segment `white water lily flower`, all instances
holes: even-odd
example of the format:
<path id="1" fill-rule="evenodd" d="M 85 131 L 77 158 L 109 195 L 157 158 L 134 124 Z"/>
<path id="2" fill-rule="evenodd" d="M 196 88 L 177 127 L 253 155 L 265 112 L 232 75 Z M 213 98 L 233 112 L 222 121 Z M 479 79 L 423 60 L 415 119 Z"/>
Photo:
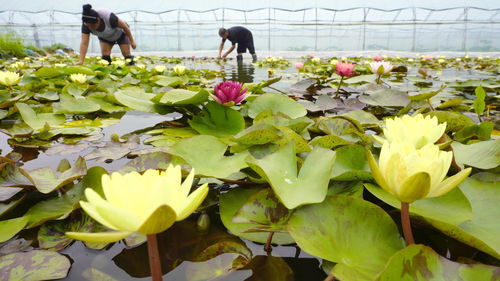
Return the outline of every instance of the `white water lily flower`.
<path id="1" fill-rule="evenodd" d="M 175 73 L 179 76 L 184 74 L 186 71 L 186 67 L 182 65 L 177 65 L 173 67 L 174 74 Z"/>
<path id="2" fill-rule="evenodd" d="M 371 71 L 375 74 L 382 75 L 388 73 L 392 70 L 394 66 L 389 62 L 385 61 L 374 61 L 376 62 L 371 62 L 370 65 Z"/>
<path id="3" fill-rule="evenodd" d="M 126 62 L 123 60 L 120 59 L 112 61 L 112 64 L 118 66 L 125 66 Z"/>
<path id="4" fill-rule="evenodd" d="M 65 234 L 74 239 L 95 242 L 112 242 L 120 240 L 133 233 L 138 232 L 146 235 L 160 233 L 167 229 L 175 222 L 183 220 L 195 211 L 205 198 L 208 192 L 208 185 L 204 184 L 189 195 L 194 176 L 194 169 L 182 183 L 181 167 L 170 165 L 164 173 L 152 169 L 145 171 L 142 175 L 136 172 L 132 172 L 124 175 L 115 172 L 110 176 L 106 174 L 102 176 L 102 184 L 104 195 L 104 199 L 90 187 L 85 190 L 86 201 L 80 201 L 81 207 L 93 218 L 108 228 L 115 230 L 114 232 L 90 233 L 68 232 Z"/>
<path id="5" fill-rule="evenodd" d="M 87 80 L 87 76 L 84 74 L 71 74 L 70 76 L 70 80 L 77 83 L 84 84 Z"/>
<path id="6" fill-rule="evenodd" d="M 332 65 L 336 65 L 338 62 L 338 60 L 336 59 L 331 59 L 329 63 Z"/>
<path id="7" fill-rule="evenodd" d="M 375 180 L 381 187 L 394 196 L 400 201 L 404 203 L 411 203 L 420 199 L 440 196 L 450 191 L 464 180 L 471 173 L 471 168 L 465 169 L 449 178 L 445 179 L 447 173 L 449 169 L 453 156 L 452 152 L 440 151 L 438 146 L 433 144 L 428 144 L 420 149 L 416 149 L 407 143 L 391 142 L 388 141 L 383 144 L 379 160 L 378 167 L 371 153 L 367 155 L 369 164 Z"/>
<path id="8" fill-rule="evenodd" d="M 318 63 L 322 60 L 318 57 L 313 57 L 315 58 L 311 58 L 311 62 L 316 63 Z"/>
<path id="9" fill-rule="evenodd" d="M 57 67 L 64 67 L 68 64 L 61 63 L 60 63 L 53 64 Z"/>
<path id="10" fill-rule="evenodd" d="M 106 66 L 110 64 L 109 61 L 102 59 L 100 61 L 99 59 L 99 64 L 104 65 Z"/>
<path id="11" fill-rule="evenodd" d="M 8 87 L 18 84 L 22 77 L 17 73 L 16 72 L 6 71 L 0 71 L 0 84 L 1 84 Z"/>
<path id="12" fill-rule="evenodd" d="M 167 68 L 163 65 L 158 65 L 154 67 L 154 70 L 160 73 L 165 71 L 166 69 Z"/>
<path id="13" fill-rule="evenodd" d="M 390 118 L 385 119 L 385 127 L 383 130 L 385 138 L 388 142 L 395 142 L 406 143 L 415 148 L 418 149 L 428 144 L 434 144 L 444 133 L 447 125 L 446 122 L 439 124 L 437 117 L 425 116 L 425 118 L 422 114 L 418 114 L 415 116 L 405 115 L 401 117 L 397 117 L 392 119 Z M 382 138 L 380 142 L 385 142 Z"/>

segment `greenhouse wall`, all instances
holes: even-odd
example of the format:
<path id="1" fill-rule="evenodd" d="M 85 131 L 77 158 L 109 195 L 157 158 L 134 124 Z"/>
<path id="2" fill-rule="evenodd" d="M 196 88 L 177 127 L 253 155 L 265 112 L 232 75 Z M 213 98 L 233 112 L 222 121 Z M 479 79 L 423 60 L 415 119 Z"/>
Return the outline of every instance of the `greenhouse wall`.
<path id="1" fill-rule="evenodd" d="M 169 1 L 153 1 L 146 7 L 140 7 L 136 4 L 119 4 L 115 1 L 110 1 L 105 5 L 130 25 L 138 43 L 138 51 L 171 51 L 210 50 L 217 49 L 220 42 L 217 32 L 218 28 L 239 25 L 247 26 L 253 32 L 256 48 L 260 50 L 277 51 L 310 51 L 385 50 L 418 52 L 433 51 L 487 52 L 500 50 L 500 7 L 492 1 L 441 1 L 430 6 L 420 1 L 403 1 L 395 6 L 393 1 L 382 1 L 375 7 L 355 5 L 368 5 L 371 1 L 352 1 L 350 7 L 338 1 L 318 1 L 312 2 L 317 7 L 304 6 L 306 2 L 294 1 L 279 3 L 267 1 L 258 1 L 238 7 L 226 1 L 209 1 L 212 8 L 217 2 L 228 7 L 208 9 L 207 4 L 195 6 L 190 4 L 201 1 L 188 1 L 183 5 L 168 7 L 161 4 Z M 68 1 L 58 6 L 52 1 L 44 1 L 45 5 L 37 8 L 27 5 L 21 10 L 19 5 L 27 1 L 15 1 L 20 3 L 6 4 L 0 12 L 0 32 L 14 32 L 23 37 L 26 43 L 38 46 L 44 46 L 56 43 L 62 43 L 77 50 L 80 42 L 81 19 L 81 1 Z M 93 38 L 89 52 L 99 52 L 98 40 Z M 274 3 L 279 8 L 270 6 Z M 101 8 L 98 4 L 93 8 Z M 469 6 L 454 6 L 460 4 Z"/>

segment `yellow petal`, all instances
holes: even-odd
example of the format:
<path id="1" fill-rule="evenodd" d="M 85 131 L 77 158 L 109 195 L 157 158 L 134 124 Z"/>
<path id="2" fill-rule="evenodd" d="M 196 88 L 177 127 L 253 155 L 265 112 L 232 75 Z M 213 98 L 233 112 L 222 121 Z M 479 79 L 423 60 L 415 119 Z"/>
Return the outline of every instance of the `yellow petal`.
<path id="1" fill-rule="evenodd" d="M 175 212 L 170 206 L 166 205 L 162 205 L 154 211 L 144 223 L 138 228 L 137 232 L 145 234 L 154 234 L 162 232 L 169 228 L 175 222 L 177 217 Z"/>
<path id="2" fill-rule="evenodd" d="M 131 232 L 126 232 L 118 231 L 116 232 L 103 232 L 95 233 L 73 232 L 66 232 L 65 235 L 73 239 L 87 242 L 106 243 L 115 242 L 125 238 L 126 237 L 133 233 Z"/>
<path id="3" fill-rule="evenodd" d="M 426 197 L 429 192 L 430 188 L 430 175 L 425 172 L 420 172 L 413 175 L 408 178 L 403 182 L 398 194 L 396 196 L 401 202 L 410 203 L 415 201 Z"/>
<path id="4" fill-rule="evenodd" d="M 184 202 L 184 204 L 179 214 L 178 215 L 177 221 L 180 221 L 186 218 L 193 213 L 204 200 L 206 196 L 208 193 L 208 185 L 204 184 L 193 192 L 188 197 Z"/>
<path id="5" fill-rule="evenodd" d="M 458 185 L 468 177 L 471 172 L 471 168 L 467 168 L 441 182 L 437 188 L 431 191 L 427 197 L 436 197 L 444 194 L 448 192 Z"/>
<path id="6" fill-rule="evenodd" d="M 392 193 L 389 189 L 389 188 L 386 181 L 382 175 L 381 171 L 377 165 L 375 160 L 371 152 L 367 150 L 366 154 L 370 168 L 372 172 L 372 174 L 376 182 L 384 189 L 390 193 Z"/>
<path id="7" fill-rule="evenodd" d="M 89 215 L 95 220 L 101 224 L 109 228 L 114 230 L 118 230 L 119 229 L 110 222 L 103 218 L 95 208 L 95 206 L 89 203 L 84 201 L 80 201 L 80 205 L 85 212 Z"/>

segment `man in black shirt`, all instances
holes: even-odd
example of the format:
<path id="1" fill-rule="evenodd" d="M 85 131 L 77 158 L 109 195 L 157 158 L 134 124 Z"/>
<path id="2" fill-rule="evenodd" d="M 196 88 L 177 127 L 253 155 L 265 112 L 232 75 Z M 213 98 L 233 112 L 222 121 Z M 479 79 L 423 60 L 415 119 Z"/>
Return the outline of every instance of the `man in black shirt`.
<path id="1" fill-rule="evenodd" d="M 98 9 L 94 10 L 90 4 L 83 5 L 82 20 L 82 39 L 80 45 L 80 54 L 79 61 L 75 64 L 83 64 L 87 51 L 89 43 L 89 38 L 91 33 L 97 36 L 100 42 L 101 51 L 103 59 L 111 63 L 111 50 L 114 44 L 118 44 L 124 57 L 129 60 L 129 64 L 134 64 L 130 49 L 131 46 L 134 50 L 136 48 L 136 44 L 129 27 L 124 21 L 120 19 L 113 13 L 104 9 Z"/>
<path id="2" fill-rule="evenodd" d="M 236 26 L 228 29 L 220 28 L 218 32 L 219 36 L 223 38 L 219 48 L 218 58 L 225 58 L 235 49 L 235 45 L 238 44 L 237 51 L 237 61 L 242 61 L 242 54 L 246 52 L 247 48 L 253 59 L 253 62 L 257 61 L 257 57 L 255 51 L 252 33 L 244 27 L 240 26 Z M 230 39 L 228 40 L 231 41 L 232 45 L 228 51 L 222 56 L 222 52 L 226 39 Z"/>

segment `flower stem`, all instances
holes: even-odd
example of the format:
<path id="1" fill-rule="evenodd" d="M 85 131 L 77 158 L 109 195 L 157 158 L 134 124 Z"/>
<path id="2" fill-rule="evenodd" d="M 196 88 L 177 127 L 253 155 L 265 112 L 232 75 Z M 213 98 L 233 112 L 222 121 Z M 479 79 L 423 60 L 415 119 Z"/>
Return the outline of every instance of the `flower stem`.
<path id="1" fill-rule="evenodd" d="M 326 281 L 332 281 L 336 280 L 334 276 L 330 274 L 331 275 L 329 275 L 323 280 Z"/>
<path id="2" fill-rule="evenodd" d="M 411 228 L 411 225 L 409 213 L 409 203 L 407 203 L 401 202 L 401 219 L 404 237 L 408 245 L 415 244 Z"/>
<path id="3" fill-rule="evenodd" d="M 147 239 L 148 251 L 149 260 L 151 276 L 153 281 L 159 281 L 163 280 L 160 260 L 157 239 L 156 234 L 149 234 L 151 235 L 147 235 Z"/>
<path id="4" fill-rule="evenodd" d="M 336 99 L 339 95 L 339 93 L 343 80 L 344 80 L 344 76 L 341 76 L 341 80 L 340 80 L 336 93 L 336 97 L 335 95 Z"/>
<path id="5" fill-rule="evenodd" d="M 268 238 L 266 243 L 264 247 L 264 250 L 269 253 L 270 252 L 272 251 L 272 245 L 271 247 L 272 240 L 274 233 L 274 232 L 270 231 L 272 232 L 269 232 Z"/>
<path id="6" fill-rule="evenodd" d="M 381 83 L 381 75 L 378 75 L 377 80 L 376 78 L 376 83 L 379 84 Z"/>

